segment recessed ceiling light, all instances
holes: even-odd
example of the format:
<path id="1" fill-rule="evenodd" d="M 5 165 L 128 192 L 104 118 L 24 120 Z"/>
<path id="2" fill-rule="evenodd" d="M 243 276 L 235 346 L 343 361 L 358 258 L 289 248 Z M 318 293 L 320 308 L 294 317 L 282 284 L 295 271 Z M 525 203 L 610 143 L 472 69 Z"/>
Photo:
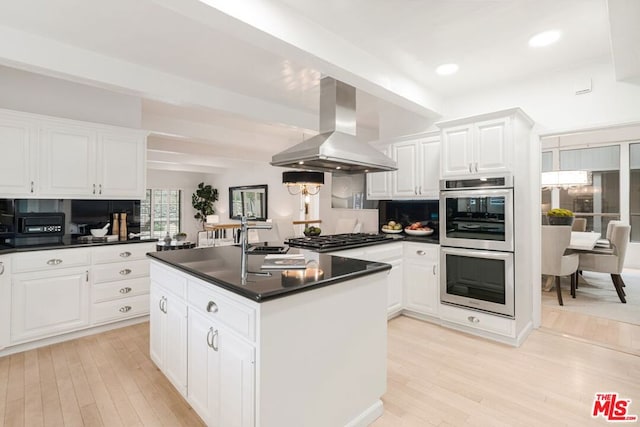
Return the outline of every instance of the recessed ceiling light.
<path id="1" fill-rule="evenodd" d="M 537 34 L 530 38 L 528 43 L 530 47 L 542 47 L 547 46 L 554 43 L 558 41 L 561 35 L 560 31 L 554 30 L 550 31 L 547 31 Z"/>
<path id="2" fill-rule="evenodd" d="M 436 68 L 436 73 L 440 75 L 450 75 L 456 73 L 460 67 L 456 64 L 450 63 L 449 64 L 445 64 L 441 65 Z"/>

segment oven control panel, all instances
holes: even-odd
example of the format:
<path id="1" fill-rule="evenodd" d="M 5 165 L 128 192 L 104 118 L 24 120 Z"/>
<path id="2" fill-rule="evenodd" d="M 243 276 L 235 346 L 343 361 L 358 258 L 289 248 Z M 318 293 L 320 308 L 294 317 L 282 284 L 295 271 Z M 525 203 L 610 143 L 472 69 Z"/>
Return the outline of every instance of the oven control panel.
<path id="1" fill-rule="evenodd" d="M 23 233 L 27 234 L 38 233 L 58 233 L 62 232 L 62 225 L 28 225 L 23 228 Z"/>

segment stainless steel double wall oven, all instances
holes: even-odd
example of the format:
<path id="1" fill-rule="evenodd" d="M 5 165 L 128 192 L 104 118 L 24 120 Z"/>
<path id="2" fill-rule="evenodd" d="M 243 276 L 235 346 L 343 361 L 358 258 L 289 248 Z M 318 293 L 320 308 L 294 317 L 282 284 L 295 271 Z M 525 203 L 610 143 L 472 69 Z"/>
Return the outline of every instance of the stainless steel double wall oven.
<path id="1" fill-rule="evenodd" d="M 509 175 L 501 175 L 441 181 L 440 204 L 441 284 L 440 298 L 442 303 L 477 309 L 513 318 L 515 313 L 514 300 L 514 252 L 513 177 Z"/>

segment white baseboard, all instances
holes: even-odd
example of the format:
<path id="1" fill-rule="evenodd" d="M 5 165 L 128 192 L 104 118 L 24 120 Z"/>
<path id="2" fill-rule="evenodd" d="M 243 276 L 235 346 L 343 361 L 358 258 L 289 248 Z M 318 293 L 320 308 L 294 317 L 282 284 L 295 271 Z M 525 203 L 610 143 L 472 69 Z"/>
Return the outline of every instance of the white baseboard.
<path id="1" fill-rule="evenodd" d="M 374 422 L 378 418 L 383 415 L 384 409 L 382 401 L 378 400 L 372 405 L 359 415 L 348 423 L 345 427 L 364 427 L 368 426 Z"/>

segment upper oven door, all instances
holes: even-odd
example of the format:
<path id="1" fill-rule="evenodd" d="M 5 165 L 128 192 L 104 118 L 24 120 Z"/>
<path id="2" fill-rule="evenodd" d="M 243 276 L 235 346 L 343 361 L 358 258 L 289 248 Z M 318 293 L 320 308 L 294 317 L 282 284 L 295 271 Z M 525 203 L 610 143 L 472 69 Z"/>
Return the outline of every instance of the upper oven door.
<path id="1" fill-rule="evenodd" d="M 441 191 L 440 204 L 440 243 L 445 246 L 503 251 L 513 252 L 514 248 L 513 235 L 513 189 L 484 189 L 479 190 Z"/>

